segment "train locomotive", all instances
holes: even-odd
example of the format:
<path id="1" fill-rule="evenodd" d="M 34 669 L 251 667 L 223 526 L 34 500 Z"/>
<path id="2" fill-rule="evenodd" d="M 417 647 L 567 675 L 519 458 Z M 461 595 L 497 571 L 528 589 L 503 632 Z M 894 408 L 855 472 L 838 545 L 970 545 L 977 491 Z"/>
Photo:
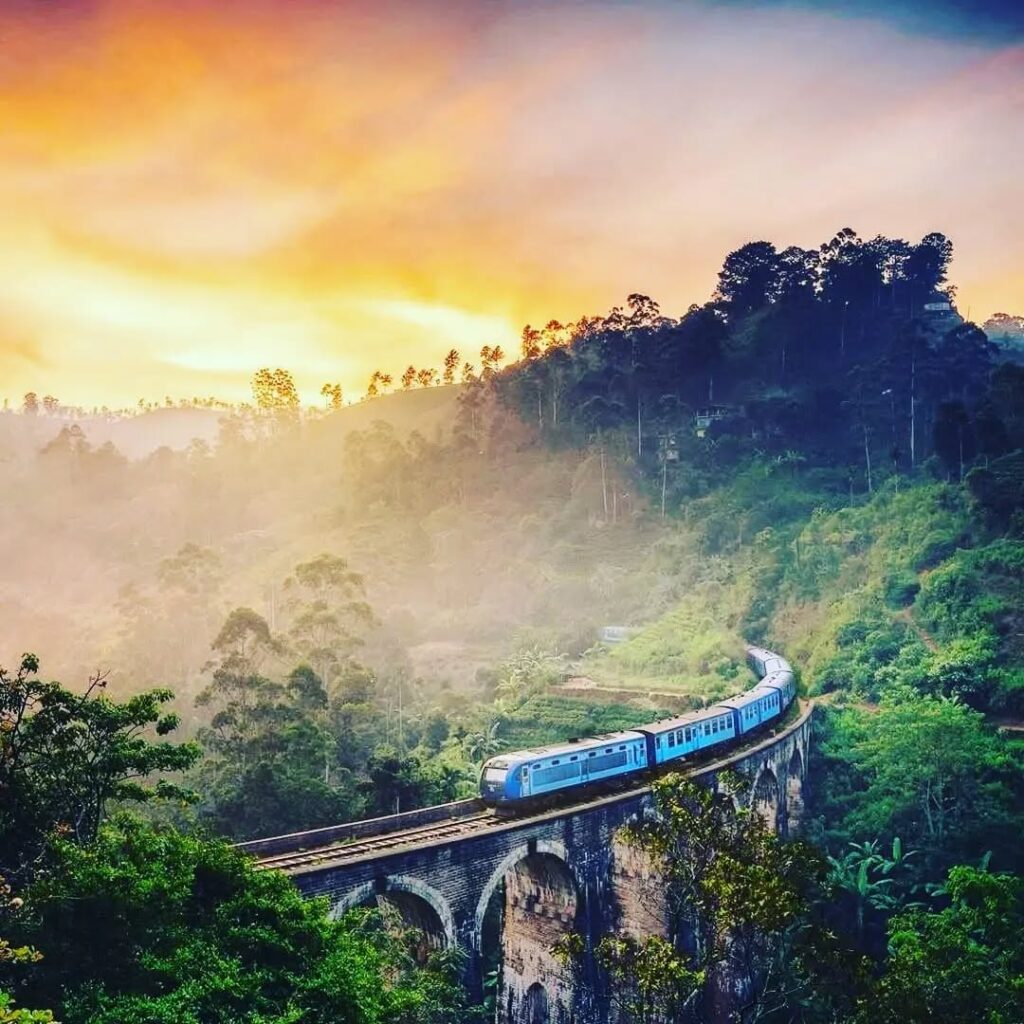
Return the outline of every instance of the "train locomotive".
<path id="1" fill-rule="evenodd" d="M 483 767 L 480 780 L 481 797 L 488 805 L 507 809 L 545 797 L 643 773 L 720 745 L 724 747 L 783 715 L 795 697 L 795 678 L 789 662 L 777 654 L 762 648 L 747 647 L 747 658 L 759 681 L 753 688 L 702 710 L 613 733 L 502 754 L 488 760 Z"/>

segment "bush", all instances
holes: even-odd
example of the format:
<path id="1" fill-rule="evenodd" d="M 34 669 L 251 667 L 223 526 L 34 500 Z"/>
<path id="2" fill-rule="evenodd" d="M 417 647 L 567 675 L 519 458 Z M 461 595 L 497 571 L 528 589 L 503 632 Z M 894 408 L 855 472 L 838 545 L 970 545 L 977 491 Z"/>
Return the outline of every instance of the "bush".
<path id="1" fill-rule="evenodd" d="M 920 589 L 920 583 L 916 575 L 906 570 L 899 570 L 888 575 L 885 579 L 883 585 L 883 592 L 886 603 L 892 608 L 903 608 L 911 605 Z"/>

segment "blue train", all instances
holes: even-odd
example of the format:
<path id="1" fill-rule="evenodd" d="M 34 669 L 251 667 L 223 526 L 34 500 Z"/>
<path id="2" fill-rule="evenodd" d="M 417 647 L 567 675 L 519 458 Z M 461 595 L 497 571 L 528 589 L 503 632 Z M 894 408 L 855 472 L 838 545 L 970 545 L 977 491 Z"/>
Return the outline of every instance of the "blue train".
<path id="1" fill-rule="evenodd" d="M 506 807 L 525 801 L 646 771 L 742 737 L 783 714 L 795 697 L 795 678 L 789 663 L 777 654 L 761 648 L 748 647 L 746 657 L 760 680 L 752 689 L 700 711 L 644 725 L 631 730 L 500 755 L 488 760 L 483 766 L 480 783 L 481 796 L 488 805 Z"/>

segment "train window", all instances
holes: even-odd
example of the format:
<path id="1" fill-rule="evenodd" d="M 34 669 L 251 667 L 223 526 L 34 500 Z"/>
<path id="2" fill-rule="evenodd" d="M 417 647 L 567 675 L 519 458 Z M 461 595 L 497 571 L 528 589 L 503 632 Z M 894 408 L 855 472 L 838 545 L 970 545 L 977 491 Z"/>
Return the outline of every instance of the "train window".
<path id="1" fill-rule="evenodd" d="M 560 761 L 559 759 L 554 759 L 551 761 L 551 765 L 557 765 L 561 762 Z"/>
<path id="2" fill-rule="evenodd" d="M 710 735 L 710 727 L 709 723 L 705 723 L 704 726 L 704 734 L 706 735 Z"/>
<path id="3" fill-rule="evenodd" d="M 675 737 L 674 733 L 669 733 L 667 737 L 667 743 L 670 747 L 675 745 Z"/>
<path id="4" fill-rule="evenodd" d="M 718 733 L 718 720 L 716 719 L 711 722 L 711 729 L 712 733 Z"/>
<path id="5" fill-rule="evenodd" d="M 596 751 L 593 751 L 589 752 L 588 757 L 592 758 L 596 756 Z"/>
<path id="6" fill-rule="evenodd" d="M 625 745 L 623 745 L 619 747 L 620 752 L 621 751 L 623 751 L 626 749 Z"/>
<path id="7" fill-rule="evenodd" d="M 682 728 L 676 732 L 676 739 L 677 743 L 682 743 L 684 734 Z"/>
<path id="8" fill-rule="evenodd" d="M 570 757 L 570 761 L 573 762 L 578 760 L 578 756 L 574 756 L 576 755 Z"/>

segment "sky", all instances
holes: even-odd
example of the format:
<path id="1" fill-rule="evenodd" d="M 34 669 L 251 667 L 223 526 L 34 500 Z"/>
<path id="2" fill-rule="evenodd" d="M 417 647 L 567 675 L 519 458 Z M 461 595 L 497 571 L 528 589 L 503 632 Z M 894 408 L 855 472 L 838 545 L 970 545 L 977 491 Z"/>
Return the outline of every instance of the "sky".
<path id="1" fill-rule="evenodd" d="M 329 380 L 357 398 L 372 370 L 437 365 L 452 346 L 471 358 L 484 343 L 516 350 L 522 325 L 604 312 L 635 290 L 651 295 L 673 316 L 710 296 L 724 254 L 753 239 L 813 247 L 844 227 L 914 240 L 935 229 L 953 238 L 960 311 L 979 321 L 998 310 L 1024 314 L 1024 3 L 894 0 L 799 2 L 396 0 L 0 0 L 0 395 L 15 404 L 30 389 L 70 404 L 124 406 L 169 395 L 246 399 L 252 372 L 263 365 L 290 367 L 309 402 Z"/>

